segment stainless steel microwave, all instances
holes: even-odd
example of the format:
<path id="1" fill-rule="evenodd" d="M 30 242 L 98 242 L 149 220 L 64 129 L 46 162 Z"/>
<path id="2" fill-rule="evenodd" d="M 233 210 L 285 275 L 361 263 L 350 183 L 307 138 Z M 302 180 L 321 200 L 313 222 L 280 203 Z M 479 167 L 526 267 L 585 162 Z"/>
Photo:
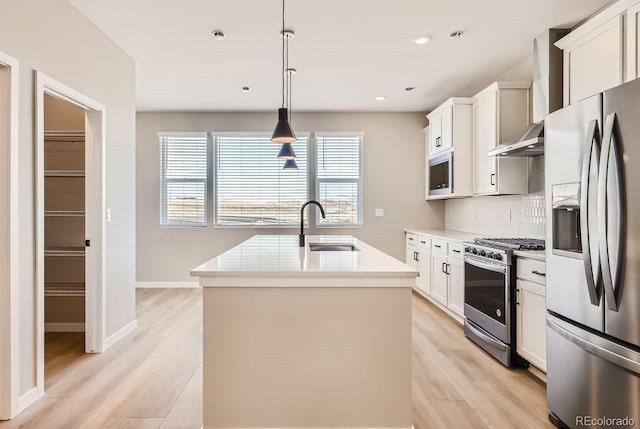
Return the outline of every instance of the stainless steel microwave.
<path id="1" fill-rule="evenodd" d="M 448 195 L 454 193 L 453 174 L 453 160 L 454 154 L 452 150 L 428 160 L 428 172 L 429 184 L 428 195 L 431 196 Z"/>

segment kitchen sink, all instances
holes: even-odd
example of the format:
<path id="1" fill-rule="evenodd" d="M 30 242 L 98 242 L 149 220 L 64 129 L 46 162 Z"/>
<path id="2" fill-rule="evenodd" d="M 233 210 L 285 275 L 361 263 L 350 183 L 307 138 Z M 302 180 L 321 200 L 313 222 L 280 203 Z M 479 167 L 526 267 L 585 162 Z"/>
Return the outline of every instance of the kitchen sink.
<path id="1" fill-rule="evenodd" d="M 357 247 L 351 244 L 337 243 L 309 243 L 309 250 L 312 251 L 360 251 Z"/>

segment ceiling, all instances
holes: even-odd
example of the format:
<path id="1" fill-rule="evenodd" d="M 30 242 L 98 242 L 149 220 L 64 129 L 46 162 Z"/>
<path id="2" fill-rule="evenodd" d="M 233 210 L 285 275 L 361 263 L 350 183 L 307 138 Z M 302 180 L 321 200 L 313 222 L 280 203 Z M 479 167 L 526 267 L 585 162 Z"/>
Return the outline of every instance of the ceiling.
<path id="1" fill-rule="evenodd" d="M 293 111 L 429 111 L 450 96 L 471 96 L 531 54 L 533 39 L 547 28 L 572 26 L 605 5 L 610 0 L 393 0 L 289 0 L 286 4 L 286 24 L 296 33 L 290 44 L 290 66 L 298 69 L 293 81 Z M 259 111 L 276 109 L 281 104 L 281 0 L 68 0 L 136 60 L 137 109 L 143 111 Z M 427 45 L 416 45 L 410 40 L 418 34 L 431 34 L 432 40 Z M 218 42 L 210 34 L 215 29 L 224 31 L 228 37 Z M 448 37 L 455 29 L 464 32 L 459 38 Z M 374 100 L 379 94 L 388 97 L 383 101 Z M 242 86 L 250 86 L 250 92 L 242 92 Z M 405 87 L 416 87 L 410 93 Z"/>

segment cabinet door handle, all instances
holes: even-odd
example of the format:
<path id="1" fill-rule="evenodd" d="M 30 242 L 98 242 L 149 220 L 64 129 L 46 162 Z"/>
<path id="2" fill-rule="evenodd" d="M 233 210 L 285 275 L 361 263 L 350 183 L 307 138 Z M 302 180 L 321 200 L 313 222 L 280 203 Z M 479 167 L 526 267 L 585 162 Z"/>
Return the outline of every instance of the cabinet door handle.
<path id="1" fill-rule="evenodd" d="M 414 241 L 414 238 L 410 237 L 408 237 L 409 242 L 410 241 Z"/>
<path id="2" fill-rule="evenodd" d="M 420 261 L 419 256 L 419 252 L 415 252 L 415 260 L 419 262 Z"/>
<path id="3" fill-rule="evenodd" d="M 452 249 L 453 252 L 457 253 L 461 253 L 461 251 L 459 250 Z"/>
<path id="4" fill-rule="evenodd" d="M 494 173 L 493 172 L 490 176 L 490 184 L 493 186 L 495 186 L 495 178 L 496 174 Z"/>
<path id="5" fill-rule="evenodd" d="M 439 248 L 441 248 L 441 245 L 434 245 L 434 247 Z"/>
<path id="6" fill-rule="evenodd" d="M 443 262 L 442 265 L 442 272 L 446 274 L 447 274 L 446 267 L 447 264 Z"/>
<path id="7" fill-rule="evenodd" d="M 450 275 L 450 264 L 446 264 L 446 274 L 449 275 Z"/>
<path id="8" fill-rule="evenodd" d="M 437 137 L 436 140 L 436 147 L 438 147 L 442 146 L 441 139 L 441 137 Z"/>
<path id="9" fill-rule="evenodd" d="M 546 273 L 540 272 L 536 270 L 531 270 L 532 274 L 538 275 L 541 276 L 546 277 Z"/>
<path id="10" fill-rule="evenodd" d="M 420 241 L 421 244 L 426 244 L 426 241 Z"/>
<path id="11" fill-rule="evenodd" d="M 515 304 L 518 305 L 520 305 L 518 298 L 519 297 L 518 293 L 519 295 L 520 289 L 518 288 L 515 289 L 516 295 L 516 300 Z"/>

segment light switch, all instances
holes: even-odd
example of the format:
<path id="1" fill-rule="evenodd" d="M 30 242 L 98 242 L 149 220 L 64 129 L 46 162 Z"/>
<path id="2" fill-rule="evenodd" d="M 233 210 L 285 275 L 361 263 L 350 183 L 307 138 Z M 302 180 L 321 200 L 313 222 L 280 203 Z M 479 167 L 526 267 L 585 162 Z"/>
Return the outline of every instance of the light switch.
<path id="1" fill-rule="evenodd" d="M 105 221 L 108 223 L 111 222 L 111 209 L 106 209 Z"/>
<path id="2" fill-rule="evenodd" d="M 383 217 L 384 215 L 384 209 L 380 208 L 379 209 L 375 209 L 375 216 L 378 217 Z"/>

